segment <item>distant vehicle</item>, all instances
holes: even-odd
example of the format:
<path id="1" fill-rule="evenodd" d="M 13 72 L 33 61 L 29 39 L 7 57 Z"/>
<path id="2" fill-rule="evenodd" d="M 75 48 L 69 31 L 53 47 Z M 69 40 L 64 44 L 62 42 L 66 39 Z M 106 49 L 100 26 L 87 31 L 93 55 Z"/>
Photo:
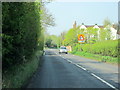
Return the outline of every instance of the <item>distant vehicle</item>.
<path id="1" fill-rule="evenodd" d="M 64 53 L 68 54 L 68 51 L 66 47 L 65 46 L 61 46 L 59 50 L 59 54 Z"/>

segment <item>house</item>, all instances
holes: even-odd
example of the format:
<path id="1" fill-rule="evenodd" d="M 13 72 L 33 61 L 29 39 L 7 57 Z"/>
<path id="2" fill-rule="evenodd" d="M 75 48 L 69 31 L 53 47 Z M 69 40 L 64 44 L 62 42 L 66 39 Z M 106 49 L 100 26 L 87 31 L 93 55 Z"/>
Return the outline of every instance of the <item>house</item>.
<path id="1" fill-rule="evenodd" d="M 83 22 L 82 25 L 81 24 L 80 29 L 82 29 L 86 30 L 87 28 L 84 24 Z"/>
<path id="2" fill-rule="evenodd" d="M 117 29 L 116 29 L 114 24 L 110 25 L 109 25 L 104 28 L 106 31 L 107 29 L 110 30 L 111 38 L 110 36 L 111 40 L 113 40 L 120 39 L 120 34 L 119 34 Z"/>
<path id="3" fill-rule="evenodd" d="M 98 26 L 97 24 L 93 25 L 84 25 L 84 23 L 82 23 L 81 27 L 80 25 L 80 30 L 83 29 L 84 29 L 84 32 L 87 32 L 87 30 L 90 26 L 91 27 L 94 29 L 99 29 L 96 31 L 97 35 L 98 39 L 99 39 L 100 33 L 100 28 L 103 28 L 103 26 Z M 87 34 L 87 39 L 91 39 L 92 38 L 96 36 L 93 34 L 92 34 L 88 36 Z M 89 37 L 90 38 L 88 38 L 88 37 Z"/>
<path id="4" fill-rule="evenodd" d="M 82 22 L 82 26 L 81 24 L 80 29 L 84 29 L 86 33 L 87 29 L 87 28 L 92 27 L 94 28 L 92 29 L 98 29 L 97 32 L 97 36 L 99 41 L 100 35 L 100 29 L 109 29 L 110 31 L 111 36 L 110 34 L 111 37 L 109 38 L 112 40 L 120 39 L 120 34 L 117 33 L 117 29 L 114 28 L 114 23 L 111 27 L 111 25 L 106 26 L 106 27 L 95 24 L 96 25 L 84 25 Z M 90 34 L 90 38 L 94 37 L 93 33 L 91 36 Z"/>
<path id="5" fill-rule="evenodd" d="M 98 40 L 100 40 L 100 30 L 102 29 L 106 30 L 110 30 L 110 35 L 111 33 L 110 38 L 112 40 L 120 39 L 120 30 L 118 33 L 118 30 L 114 27 L 114 23 L 113 25 L 109 25 L 105 27 L 100 25 L 94 24 L 96 25 L 84 25 L 84 23 L 81 24 L 83 25 L 80 25 L 79 29 L 82 30 L 84 30 L 85 33 L 87 33 L 87 29 L 90 27 L 94 28 L 92 29 L 97 29 L 96 33 L 97 33 Z M 76 28 L 77 26 L 76 20 L 73 25 L 73 28 Z M 93 35 L 92 33 L 89 37 L 90 38 L 91 38 L 95 37 L 94 33 Z M 107 36 L 106 39 L 107 41 Z M 87 38 L 88 39 L 88 35 Z"/>

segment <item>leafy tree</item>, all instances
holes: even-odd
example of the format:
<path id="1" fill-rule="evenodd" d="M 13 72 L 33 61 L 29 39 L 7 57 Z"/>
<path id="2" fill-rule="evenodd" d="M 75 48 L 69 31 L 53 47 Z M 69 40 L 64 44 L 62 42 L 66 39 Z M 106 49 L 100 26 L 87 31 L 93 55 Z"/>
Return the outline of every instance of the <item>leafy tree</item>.
<path id="1" fill-rule="evenodd" d="M 98 38 L 98 33 L 99 29 L 91 27 L 89 27 L 88 26 L 86 35 L 87 39 L 87 43 L 94 43 L 98 41 L 99 37 Z"/>
<path id="2" fill-rule="evenodd" d="M 60 35 L 60 44 L 63 45 L 64 45 L 65 38 L 66 32 L 64 30 Z"/>
<path id="3" fill-rule="evenodd" d="M 52 41 L 50 38 L 48 39 L 47 40 L 45 44 L 47 45 L 47 47 L 51 47 Z"/>
<path id="4" fill-rule="evenodd" d="M 107 30 L 103 29 L 102 29 L 100 31 L 100 41 L 108 40 L 107 39 L 107 33 L 108 35 Z"/>
<path id="5" fill-rule="evenodd" d="M 48 47 L 56 47 L 54 48 L 59 47 L 59 40 L 58 36 L 54 35 L 50 35 L 46 33 L 45 38 L 45 45 Z"/>
<path id="6" fill-rule="evenodd" d="M 41 12 L 40 10 L 41 16 L 41 21 L 43 28 L 49 27 L 50 26 L 54 26 L 55 24 L 53 16 L 48 12 L 47 8 L 45 8 L 45 4 L 44 3 L 40 3 L 42 4 L 41 7 Z"/>
<path id="7" fill-rule="evenodd" d="M 109 26 L 107 25 L 112 25 L 111 20 L 110 22 L 109 18 L 105 18 L 103 22 L 104 27 Z"/>
<path id="8" fill-rule="evenodd" d="M 74 45 L 72 44 L 77 43 L 77 36 L 76 29 L 72 29 L 74 28 L 71 29 L 66 33 L 64 43 L 65 41 L 65 45 Z"/>

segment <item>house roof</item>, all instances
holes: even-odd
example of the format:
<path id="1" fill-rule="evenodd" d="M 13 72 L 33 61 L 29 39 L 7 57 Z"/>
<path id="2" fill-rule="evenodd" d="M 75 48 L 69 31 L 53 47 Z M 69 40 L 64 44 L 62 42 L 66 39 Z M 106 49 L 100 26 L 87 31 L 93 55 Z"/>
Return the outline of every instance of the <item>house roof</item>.
<path id="1" fill-rule="evenodd" d="M 86 27 L 87 28 L 97 26 L 95 25 L 84 25 L 85 28 Z M 100 28 L 104 28 L 104 26 L 96 25 Z M 83 26 L 82 24 L 80 27 L 84 27 Z"/>
<path id="2" fill-rule="evenodd" d="M 85 25 L 81 25 L 80 28 L 81 29 L 87 29 Z"/>
<path id="3" fill-rule="evenodd" d="M 85 24 L 86 28 L 90 27 L 94 27 L 95 25 L 86 25 Z M 104 28 L 104 26 L 97 25 L 99 28 Z"/>

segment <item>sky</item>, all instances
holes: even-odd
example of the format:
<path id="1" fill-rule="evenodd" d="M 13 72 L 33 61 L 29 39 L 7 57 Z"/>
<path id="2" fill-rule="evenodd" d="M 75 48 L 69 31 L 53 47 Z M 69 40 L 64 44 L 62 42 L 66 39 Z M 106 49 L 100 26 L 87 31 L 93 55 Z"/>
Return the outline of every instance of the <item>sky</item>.
<path id="1" fill-rule="evenodd" d="M 104 19 L 109 18 L 112 23 L 116 23 L 118 20 L 118 2 L 86 2 L 88 1 L 84 2 L 79 2 L 75 0 L 75 2 L 71 1 L 61 2 L 58 0 L 58 2 L 54 2 L 54 1 L 48 4 L 46 4 L 46 8 L 47 8 L 50 14 L 52 14 L 52 15 L 55 19 L 55 24 L 57 24 L 53 27 L 48 27 L 47 30 L 49 34 L 58 35 L 56 36 L 60 35 L 60 33 L 64 31 L 68 31 L 68 30 L 73 27 L 72 26 L 75 20 L 77 23 L 77 25 L 81 25 L 83 23 L 86 25 L 95 25 L 93 24 L 103 25 L 103 23 Z"/>

